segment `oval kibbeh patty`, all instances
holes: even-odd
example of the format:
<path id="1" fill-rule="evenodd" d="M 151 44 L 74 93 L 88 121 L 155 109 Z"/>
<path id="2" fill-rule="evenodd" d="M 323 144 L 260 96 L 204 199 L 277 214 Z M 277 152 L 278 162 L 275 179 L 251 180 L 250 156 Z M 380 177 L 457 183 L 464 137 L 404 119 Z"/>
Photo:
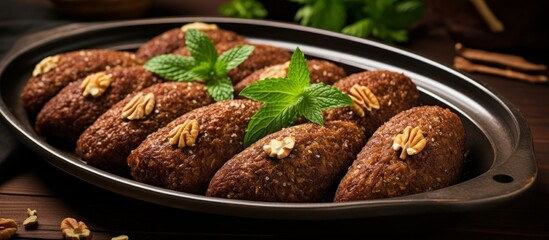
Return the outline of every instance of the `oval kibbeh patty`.
<path id="1" fill-rule="evenodd" d="M 138 181 L 175 190 L 204 195 L 210 179 L 223 164 L 234 155 L 242 150 L 245 131 L 251 116 L 257 112 L 262 104 L 251 100 L 229 100 L 215 103 L 193 110 L 179 117 L 154 133 L 148 136 L 130 155 L 128 159 L 132 177 Z M 192 127 L 187 130 L 175 131 L 193 121 L 197 124 L 194 126 L 196 130 L 193 134 Z M 187 145 L 189 139 L 193 142 Z"/>
<path id="2" fill-rule="evenodd" d="M 215 197 L 261 201 L 282 202 L 314 202 L 331 201 L 338 183 L 366 141 L 364 134 L 356 124 L 343 121 L 335 121 L 322 126 L 312 123 L 306 123 L 286 128 L 262 138 L 229 160 L 219 169 L 210 182 L 206 195 Z M 271 157 L 267 154 L 266 145 L 272 147 L 267 150 L 277 150 L 278 141 L 283 141 L 287 152 L 282 156 Z M 291 142 L 286 142 L 286 138 Z"/>
<path id="3" fill-rule="evenodd" d="M 451 111 L 437 106 L 420 106 L 401 112 L 384 124 L 375 132 L 361 151 L 339 185 L 334 201 L 339 202 L 394 197 L 434 190 L 449 186 L 458 182 L 461 176 L 465 151 L 465 143 L 466 139 L 464 127 L 459 117 Z"/>
<path id="4" fill-rule="evenodd" d="M 366 136 L 370 136 L 374 131 L 386 121 L 398 113 L 402 111 L 418 105 L 419 103 L 419 92 L 416 86 L 409 77 L 404 74 L 385 70 L 371 70 L 352 74 L 334 83 L 334 86 L 338 88 L 352 97 L 355 104 L 350 107 L 346 107 L 324 110 L 324 121 L 342 120 L 354 122 L 365 129 Z"/>
<path id="5" fill-rule="evenodd" d="M 196 108 L 211 104 L 213 100 L 202 83 L 173 82 L 165 82 L 153 85 L 141 91 L 133 93 L 114 105 L 97 119 L 93 124 L 84 131 L 77 141 L 76 152 L 81 158 L 89 164 L 113 173 L 130 173 L 126 160 L 131 151 L 137 147 L 149 134 L 180 116 Z"/>

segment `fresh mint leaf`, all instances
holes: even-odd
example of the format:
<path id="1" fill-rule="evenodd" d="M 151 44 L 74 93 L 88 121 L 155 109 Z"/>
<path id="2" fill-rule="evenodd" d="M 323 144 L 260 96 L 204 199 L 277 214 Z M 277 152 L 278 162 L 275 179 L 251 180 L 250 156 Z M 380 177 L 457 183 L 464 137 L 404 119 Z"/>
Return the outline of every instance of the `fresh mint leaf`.
<path id="1" fill-rule="evenodd" d="M 304 54 L 297 47 L 292 56 L 286 78 L 268 78 L 255 82 L 242 90 L 239 95 L 265 103 L 260 110 L 253 115 L 246 130 L 246 134 L 244 140 L 244 147 L 269 134 L 294 124 L 298 117 L 302 116 L 311 121 L 318 124 L 323 125 L 322 111 L 331 108 L 336 107 L 349 106 L 353 103 L 350 97 L 335 87 L 321 83 L 310 84 L 310 74 Z"/>
<path id="2" fill-rule="evenodd" d="M 219 58 L 220 61 L 226 63 L 226 69 L 224 70 L 228 71 L 236 67 L 246 60 L 251 53 L 253 52 L 254 48 L 254 46 L 246 45 L 242 45 L 233 48 L 223 53 Z"/>
<path id="3" fill-rule="evenodd" d="M 324 125 L 322 112 L 320 106 L 318 99 L 316 99 L 314 95 L 313 95 L 308 92 L 306 92 L 303 97 L 303 98 L 298 107 L 299 113 L 304 117 L 312 122 L 317 124 L 320 125 Z"/>
<path id="4" fill-rule="evenodd" d="M 191 71 L 195 64 L 195 62 L 192 58 L 171 54 L 167 54 L 165 55 L 161 55 L 154 57 L 149 60 L 144 64 L 144 68 L 148 71 L 152 72 L 166 79 L 178 81 L 182 81 L 186 82 L 193 81 L 197 80 L 198 76 Z"/>
<path id="5" fill-rule="evenodd" d="M 254 114 L 251 119 L 246 130 L 246 134 L 242 145 L 247 146 L 268 134 L 275 132 L 287 126 L 296 121 L 299 115 L 299 106 L 298 108 L 299 101 L 290 103 L 284 102 L 275 102 L 267 104 L 260 108 L 259 111 Z"/>
<path id="6" fill-rule="evenodd" d="M 310 84 L 310 72 L 304 55 L 299 48 L 296 48 L 290 60 L 290 64 L 288 69 L 287 78 L 291 80 L 293 85 L 295 82 L 295 87 L 302 89 Z"/>
<path id="7" fill-rule="evenodd" d="M 288 83 L 289 80 L 285 78 L 269 78 L 258 81 L 243 89 L 239 94 L 244 97 L 258 101 L 269 103 L 274 102 L 284 102 L 293 101 L 300 93 L 300 89 L 290 85 L 290 87 Z"/>
<path id="8" fill-rule="evenodd" d="M 318 100 L 319 105 L 318 106 L 322 111 L 331 108 L 343 107 L 352 105 L 353 102 L 349 95 L 344 93 L 336 87 L 322 83 L 316 83 L 310 85 L 307 89 L 307 93 L 311 95 Z"/>
<path id="9" fill-rule="evenodd" d="M 186 31 L 185 38 L 186 44 L 192 57 L 186 57 L 170 54 L 156 56 L 145 63 L 145 69 L 158 75 L 168 80 L 183 81 L 191 81 L 204 80 L 209 93 L 215 101 L 234 99 L 234 91 L 231 79 L 227 77 L 227 73 L 245 61 L 253 51 L 254 47 L 246 45 L 235 47 L 231 49 L 219 56 L 211 40 L 207 35 L 200 31 L 195 29 L 190 29 Z"/>
<path id="10" fill-rule="evenodd" d="M 214 77 L 206 82 L 207 91 L 212 97 L 215 101 L 228 100 L 233 99 L 234 95 L 234 91 L 231 79 L 227 77 Z"/>
<path id="11" fill-rule="evenodd" d="M 216 48 L 211 39 L 205 34 L 202 31 L 194 29 L 188 29 L 185 33 L 185 40 L 186 46 L 191 54 L 194 60 L 198 62 L 208 62 L 213 64 L 217 61 L 218 55 Z"/>

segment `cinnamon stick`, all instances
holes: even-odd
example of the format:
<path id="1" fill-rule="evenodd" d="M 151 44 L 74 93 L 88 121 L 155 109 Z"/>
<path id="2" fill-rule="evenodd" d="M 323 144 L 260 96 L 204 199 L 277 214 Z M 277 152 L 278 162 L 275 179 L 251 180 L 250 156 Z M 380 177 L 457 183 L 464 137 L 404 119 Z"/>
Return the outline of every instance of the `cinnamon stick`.
<path id="1" fill-rule="evenodd" d="M 476 60 L 486 62 L 498 64 L 509 67 L 522 70 L 529 71 L 540 71 L 547 70 L 547 66 L 542 64 L 537 64 L 530 62 L 523 58 L 519 56 L 514 55 L 491 52 L 477 49 L 468 48 L 464 47 L 461 43 L 455 43 L 455 51 L 460 55 L 465 58 L 472 60 Z"/>
<path id="2" fill-rule="evenodd" d="M 494 67 L 477 64 L 457 55 L 454 59 L 453 66 L 457 69 L 472 72 L 476 72 L 490 74 L 510 78 L 528 82 L 535 83 L 547 82 L 549 77 L 542 75 L 532 75 L 508 69 L 502 69 Z"/>

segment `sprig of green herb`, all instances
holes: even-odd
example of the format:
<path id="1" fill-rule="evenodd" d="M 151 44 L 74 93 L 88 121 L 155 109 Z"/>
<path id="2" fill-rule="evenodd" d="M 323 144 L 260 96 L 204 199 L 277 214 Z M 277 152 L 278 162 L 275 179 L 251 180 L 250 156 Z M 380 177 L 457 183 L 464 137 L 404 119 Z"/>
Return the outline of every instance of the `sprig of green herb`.
<path id="1" fill-rule="evenodd" d="M 321 83 L 310 84 L 310 74 L 304 55 L 298 47 L 292 55 L 288 72 L 286 78 L 269 78 L 258 81 L 248 86 L 240 92 L 241 96 L 266 103 L 257 113 L 255 113 L 252 117 L 247 127 L 244 142 L 245 147 L 264 136 L 294 124 L 298 117 L 304 117 L 312 122 L 320 125 L 324 125 L 322 111 L 331 108 L 349 106 L 353 103 L 350 97 L 335 87 Z"/>
<path id="2" fill-rule="evenodd" d="M 195 29 L 188 29 L 185 35 L 186 45 L 192 57 L 188 57 L 172 54 L 166 54 L 157 56 L 147 61 L 144 66 L 145 69 L 158 75 L 168 80 L 187 82 L 204 80 L 209 93 L 215 101 L 228 100 L 234 98 L 234 91 L 231 79 L 226 74 L 233 69 L 246 60 L 253 51 L 254 47 L 249 45 L 242 45 L 230 49 L 219 56 L 212 41 L 207 35 L 200 31 Z"/>
<path id="3" fill-rule="evenodd" d="M 360 15 L 364 15 L 363 18 L 349 25 L 342 29 L 343 33 L 360 37 L 372 36 L 376 38 L 390 42 L 404 42 L 408 41 L 408 33 L 407 29 L 411 24 L 420 19 L 424 10 L 424 3 L 420 0 L 367 0 Z"/>
<path id="4" fill-rule="evenodd" d="M 241 18 L 250 18 L 261 19 L 267 16 L 267 11 L 261 2 L 254 0 L 234 0 L 224 4 L 219 8 L 219 12 L 224 16 Z"/>

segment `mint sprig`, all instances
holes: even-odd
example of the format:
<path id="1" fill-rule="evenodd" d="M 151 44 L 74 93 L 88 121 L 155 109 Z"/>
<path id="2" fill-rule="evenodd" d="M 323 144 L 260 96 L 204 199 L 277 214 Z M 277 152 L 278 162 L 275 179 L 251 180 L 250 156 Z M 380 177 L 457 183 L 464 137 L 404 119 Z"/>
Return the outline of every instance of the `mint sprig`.
<path id="1" fill-rule="evenodd" d="M 312 122 L 320 125 L 324 124 L 322 113 L 325 109 L 348 106 L 354 104 L 352 100 L 349 96 L 333 86 L 322 83 L 310 84 L 310 74 L 305 57 L 299 48 L 296 48 L 291 58 L 289 69 L 286 78 L 269 78 L 258 81 L 250 85 L 241 91 L 240 95 L 244 97 L 265 103 L 266 104 L 253 115 L 247 127 L 244 139 L 244 146 L 247 146 L 268 134 L 275 132 L 281 129 L 292 125 L 300 117 L 304 117 Z"/>
<path id="2" fill-rule="evenodd" d="M 188 29 L 185 34 L 186 45 L 192 57 L 188 57 L 172 54 L 166 54 L 157 56 L 152 58 L 145 63 L 144 68 L 168 80 L 176 81 L 189 82 L 203 80 L 207 87 L 208 92 L 215 101 L 228 100 L 233 99 L 234 95 L 234 91 L 231 79 L 227 75 L 228 72 L 244 62 L 253 51 L 255 47 L 248 45 L 242 45 L 230 49 L 219 56 L 213 43 L 209 37 L 201 31 L 194 29 Z"/>

